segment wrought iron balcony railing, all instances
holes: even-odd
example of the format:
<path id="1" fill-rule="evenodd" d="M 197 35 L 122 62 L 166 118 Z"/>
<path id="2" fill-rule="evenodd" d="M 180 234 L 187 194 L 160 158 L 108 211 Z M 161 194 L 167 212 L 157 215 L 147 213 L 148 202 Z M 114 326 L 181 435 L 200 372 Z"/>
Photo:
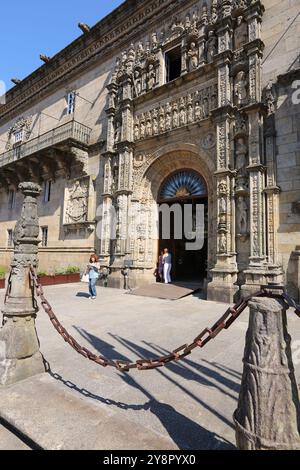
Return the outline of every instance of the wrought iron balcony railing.
<path id="1" fill-rule="evenodd" d="M 86 146 L 90 144 L 90 136 L 92 130 L 88 127 L 75 121 L 71 121 L 28 141 L 0 155 L 0 167 L 4 166 L 31 155 L 33 155 L 44 149 L 50 148 L 56 145 L 61 144 L 70 140 Z"/>

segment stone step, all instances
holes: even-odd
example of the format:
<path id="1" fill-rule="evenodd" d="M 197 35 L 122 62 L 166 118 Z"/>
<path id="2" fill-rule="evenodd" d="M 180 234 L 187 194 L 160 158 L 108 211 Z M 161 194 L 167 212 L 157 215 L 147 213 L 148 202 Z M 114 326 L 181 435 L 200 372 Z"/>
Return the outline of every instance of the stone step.
<path id="1" fill-rule="evenodd" d="M 109 409 L 92 404 L 86 399 L 79 397 L 74 393 L 57 382 L 47 374 L 42 374 L 8 387 L 0 387 L 0 417 L 20 433 L 35 443 L 37 447 L 48 450 L 173 450 L 178 448 L 171 439 L 165 437 L 120 416 Z"/>

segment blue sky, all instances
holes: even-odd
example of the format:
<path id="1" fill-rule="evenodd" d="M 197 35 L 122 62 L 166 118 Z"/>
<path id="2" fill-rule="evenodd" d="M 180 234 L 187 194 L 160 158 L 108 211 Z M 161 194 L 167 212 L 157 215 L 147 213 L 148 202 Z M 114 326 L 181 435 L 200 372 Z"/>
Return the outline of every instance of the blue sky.
<path id="1" fill-rule="evenodd" d="M 0 10 L 1 23 L 0 34 L 0 81 L 4 81 L 8 90 L 13 86 L 9 79 L 13 77 L 23 79 L 42 64 L 39 58 L 40 53 L 52 56 L 82 34 L 78 26 L 78 22 L 88 23 L 91 27 L 124 1 L 122 0 L 52 0 L 44 3 L 38 0 L 15 0 L 11 2 L 3 1 Z"/>

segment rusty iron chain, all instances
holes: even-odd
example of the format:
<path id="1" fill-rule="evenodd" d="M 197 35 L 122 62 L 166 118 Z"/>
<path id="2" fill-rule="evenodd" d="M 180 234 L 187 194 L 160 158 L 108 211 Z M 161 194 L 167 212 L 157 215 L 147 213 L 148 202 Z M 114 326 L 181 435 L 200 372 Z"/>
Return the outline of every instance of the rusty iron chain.
<path id="1" fill-rule="evenodd" d="M 5 293 L 4 301 L 5 305 L 9 296 L 11 281 L 12 273 L 12 269 L 9 274 L 9 276 L 7 280 L 7 285 Z"/>
<path id="2" fill-rule="evenodd" d="M 173 361 L 177 362 L 183 359 L 192 353 L 197 348 L 203 348 L 223 330 L 228 329 L 247 307 L 250 300 L 255 297 L 266 297 L 280 299 L 284 300 L 290 307 L 295 308 L 295 312 L 300 318 L 300 306 L 290 297 L 285 292 L 282 294 L 272 292 L 268 290 L 268 286 L 264 287 L 258 292 L 246 298 L 241 300 L 232 307 L 228 308 L 218 321 L 210 328 L 205 329 L 189 344 L 185 344 L 174 350 L 169 354 L 158 358 L 150 359 L 140 359 L 135 362 L 110 360 L 102 356 L 98 356 L 86 348 L 82 346 L 70 335 L 57 318 L 50 304 L 45 297 L 43 288 L 33 268 L 30 266 L 30 276 L 33 287 L 35 287 L 37 294 L 40 299 L 42 307 L 49 317 L 54 327 L 64 340 L 67 343 L 77 352 L 84 357 L 103 367 L 109 366 L 123 372 L 128 372 L 133 369 L 141 370 L 150 370 L 162 367 Z"/>

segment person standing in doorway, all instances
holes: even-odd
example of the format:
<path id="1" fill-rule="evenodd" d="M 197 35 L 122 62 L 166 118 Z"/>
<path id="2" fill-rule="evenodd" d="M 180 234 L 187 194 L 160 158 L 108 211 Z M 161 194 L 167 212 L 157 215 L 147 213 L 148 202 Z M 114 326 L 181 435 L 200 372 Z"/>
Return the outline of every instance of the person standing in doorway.
<path id="1" fill-rule="evenodd" d="M 99 277 L 100 266 L 97 255 L 92 255 L 90 259 L 89 263 L 87 267 L 87 273 L 89 276 L 89 287 L 90 299 L 96 299 L 97 295 L 96 285 Z"/>
<path id="2" fill-rule="evenodd" d="M 158 276 L 159 282 L 163 282 L 164 278 L 163 279 L 164 263 L 163 261 L 164 251 L 162 250 L 159 257 L 158 262 Z"/>
<path id="3" fill-rule="evenodd" d="M 167 284 L 171 283 L 171 275 L 172 261 L 172 257 L 167 248 L 164 249 L 163 259 L 163 263 L 164 269 L 163 268 L 164 276 L 164 280 L 165 284 Z"/>

